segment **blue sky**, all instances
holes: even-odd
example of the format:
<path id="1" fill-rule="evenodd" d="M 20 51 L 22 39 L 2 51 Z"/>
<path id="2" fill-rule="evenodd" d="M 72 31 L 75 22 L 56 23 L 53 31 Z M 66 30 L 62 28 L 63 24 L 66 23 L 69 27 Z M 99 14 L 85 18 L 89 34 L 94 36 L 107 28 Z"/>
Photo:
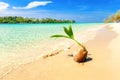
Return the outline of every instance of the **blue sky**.
<path id="1" fill-rule="evenodd" d="M 72 19 L 77 21 L 78 22 L 102 22 L 104 19 L 105 18 L 114 13 L 118 10 L 120 9 L 120 0 L 0 0 L 0 16 L 18 16 L 29 17 L 44 18 L 48 17 L 58 19 Z"/>

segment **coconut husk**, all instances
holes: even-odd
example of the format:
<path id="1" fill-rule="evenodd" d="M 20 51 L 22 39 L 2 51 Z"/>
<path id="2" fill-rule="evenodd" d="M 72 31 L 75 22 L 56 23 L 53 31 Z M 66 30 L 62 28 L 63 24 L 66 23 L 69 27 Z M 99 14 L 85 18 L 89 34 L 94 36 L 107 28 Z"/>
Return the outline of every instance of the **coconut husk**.
<path id="1" fill-rule="evenodd" d="M 75 54 L 73 57 L 73 58 L 75 61 L 81 63 L 79 62 L 84 62 L 87 57 L 87 55 L 88 51 L 82 49 L 77 53 L 79 54 Z"/>

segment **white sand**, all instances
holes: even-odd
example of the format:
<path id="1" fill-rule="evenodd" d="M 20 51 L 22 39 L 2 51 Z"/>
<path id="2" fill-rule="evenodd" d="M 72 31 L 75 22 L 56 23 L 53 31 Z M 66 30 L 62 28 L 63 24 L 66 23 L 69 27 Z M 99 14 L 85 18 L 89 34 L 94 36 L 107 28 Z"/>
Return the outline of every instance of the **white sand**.
<path id="1" fill-rule="evenodd" d="M 119 62 L 120 56 L 120 49 L 119 45 L 120 41 L 120 27 L 119 29 L 120 24 L 108 24 L 111 26 L 103 27 L 105 28 L 99 30 L 93 40 L 90 40 L 86 43 L 85 44 L 89 52 L 89 53 L 88 57 L 92 58 L 92 60 L 85 62 L 84 65 L 81 63 L 76 63 L 73 59 L 73 58 L 67 55 L 72 54 L 76 52 L 79 48 L 75 43 L 70 49 L 61 49 L 61 48 L 52 53 L 54 55 L 49 55 L 44 58 L 38 60 L 28 64 L 22 65 L 17 68 L 13 70 L 5 76 L 0 79 L 3 80 L 118 80 L 120 79 L 119 75 L 120 69 L 120 60 Z"/>

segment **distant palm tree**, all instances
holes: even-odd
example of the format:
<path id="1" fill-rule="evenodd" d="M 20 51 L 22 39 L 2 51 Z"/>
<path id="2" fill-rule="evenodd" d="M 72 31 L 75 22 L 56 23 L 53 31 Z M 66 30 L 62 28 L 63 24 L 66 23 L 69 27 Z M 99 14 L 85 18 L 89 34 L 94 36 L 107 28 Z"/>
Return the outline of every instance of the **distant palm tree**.
<path id="1" fill-rule="evenodd" d="M 70 39 L 74 41 L 81 47 L 82 47 L 82 48 L 79 53 L 74 56 L 74 60 L 78 62 L 84 62 L 87 56 L 87 52 L 88 54 L 86 47 L 75 39 L 74 36 L 73 29 L 72 31 L 72 27 L 71 24 L 68 28 L 64 27 L 64 32 L 67 34 L 65 35 L 58 34 L 50 36 L 53 38 L 53 37 L 58 38 L 62 37 Z"/>

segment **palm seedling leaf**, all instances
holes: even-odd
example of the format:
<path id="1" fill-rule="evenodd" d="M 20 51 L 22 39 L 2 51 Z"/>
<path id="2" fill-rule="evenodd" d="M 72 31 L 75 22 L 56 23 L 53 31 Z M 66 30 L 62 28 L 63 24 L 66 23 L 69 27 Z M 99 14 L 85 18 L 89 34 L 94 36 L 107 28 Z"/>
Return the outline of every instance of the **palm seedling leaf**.
<path id="1" fill-rule="evenodd" d="M 71 35 L 70 30 L 69 32 L 69 28 L 68 30 L 65 26 L 64 28 L 64 32 L 70 37 Z"/>
<path id="2" fill-rule="evenodd" d="M 56 34 L 56 35 L 49 36 L 52 37 L 59 38 L 63 37 L 66 38 L 70 38 L 68 36 Z"/>
<path id="3" fill-rule="evenodd" d="M 64 32 L 68 35 L 66 36 L 67 35 L 62 35 L 58 34 L 50 36 L 50 37 L 54 38 L 52 37 L 57 38 L 58 38 L 62 37 L 72 39 L 73 40 L 80 46 L 85 50 L 86 50 L 85 46 L 80 43 L 75 39 L 74 38 L 74 34 L 71 26 L 70 24 L 69 28 L 64 27 Z"/>
<path id="4" fill-rule="evenodd" d="M 69 33 L 72 35 L 70 36 L 73 40 L 74 38 L 74 36 L 73 31 L 71 25 L 69 27 Z"/>

